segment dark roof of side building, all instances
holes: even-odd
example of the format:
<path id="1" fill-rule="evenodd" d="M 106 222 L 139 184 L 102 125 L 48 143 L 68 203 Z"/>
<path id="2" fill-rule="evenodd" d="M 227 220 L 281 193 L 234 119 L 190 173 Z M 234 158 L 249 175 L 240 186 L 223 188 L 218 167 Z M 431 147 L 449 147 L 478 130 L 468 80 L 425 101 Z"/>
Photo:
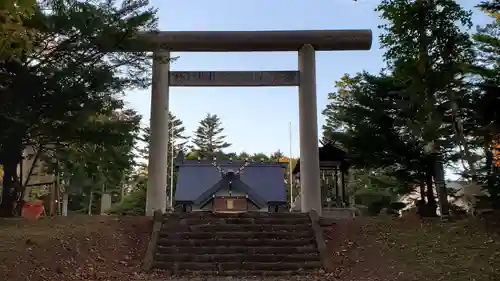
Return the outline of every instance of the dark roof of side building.
<path id="1" fill-rule="evenodd" d="M 319 158 L 320 162 L 340 162 L 340 169 L 347 170 L 350 165 L 348 161 L 348 156 L 346 152 L 332 144 L 328 144 L 323 146 L 318 149 Z M 296 174 L 300 172 L 300 159 L 299 159 L 293 169 L 293 174 Z"/>

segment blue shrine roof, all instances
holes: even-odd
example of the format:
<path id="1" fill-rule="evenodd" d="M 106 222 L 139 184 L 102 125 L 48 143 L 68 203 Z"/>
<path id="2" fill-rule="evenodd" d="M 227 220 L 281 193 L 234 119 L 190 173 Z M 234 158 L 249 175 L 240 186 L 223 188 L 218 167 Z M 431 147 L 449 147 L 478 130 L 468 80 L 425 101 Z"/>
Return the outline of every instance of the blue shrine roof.
<path id="1" fill-rule="evenodd" d="M 178 171 L 177 183 L 174 197 L 175 201 L 196 201 L 200 196 L 208 191 L 221 181 L 221 175 L 213 165 L 211 161 L 204 160 L 200 161 L 192 160 L 185 160 L 177 163 Z M 267 202 L 286 202 L 286 189 L 284 179 L 286 164 L 282 163 L 271 163 L 251 162 L 243 171 L 239 176 L 241 181 L 252 190 L 253 193 Z M 229 168 L 236 171 L 246 163 L 242 161 L 235 162 L 220 161 L 216 163 L 227 172 Z"/>

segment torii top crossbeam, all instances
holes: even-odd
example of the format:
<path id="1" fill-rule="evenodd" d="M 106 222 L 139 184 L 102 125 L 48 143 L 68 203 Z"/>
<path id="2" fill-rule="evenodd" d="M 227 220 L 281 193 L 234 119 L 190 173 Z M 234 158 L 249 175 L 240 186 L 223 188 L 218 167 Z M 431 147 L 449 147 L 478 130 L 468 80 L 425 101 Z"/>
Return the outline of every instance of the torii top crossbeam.
<path id="1" fill-rule="evenodd" d="M 372 34 L 371 30 L 297 30 L 293 31 L 164 31 L 143 33 L 136 36 L 136 40 L 140 42 L 136 47 L 130 47 L 130 49 L 122 49 L 119 51 L 155 51 L 166 50 L 176 52 L 242 52 L 265 51 L 297 51 L 304 45 L 309 44 L 313 46 L 316 51 L 364 50 L 370 50 L 372 43 Z"/>

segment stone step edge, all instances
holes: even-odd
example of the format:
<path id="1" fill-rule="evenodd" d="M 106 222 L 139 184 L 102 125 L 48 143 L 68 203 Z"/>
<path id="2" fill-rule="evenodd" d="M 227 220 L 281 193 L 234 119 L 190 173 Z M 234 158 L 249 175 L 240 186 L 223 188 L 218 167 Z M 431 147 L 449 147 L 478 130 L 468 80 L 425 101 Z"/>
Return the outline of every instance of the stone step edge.
<path id="1" fill-rule="evenodd" d="M 230 245 L 234 246 L 238 245 L 243 246 L 251 246 L 259 244 L 271 246 L 280 245 L 284 246 L 297 247 L 298 245 L 303 246 L 312 245 L 317 241 L 313 238 L 308 237 L 304 239 L 223 239 L 225 238 L 217 239 L 205 239 L 201 238 L 197 239 L 180 239 L 158 238 L 156 246 L 174 246 L 180 244 L 184 246 L 189 245 L 193 246 L 203 244 L 208 244 L 207 241 L 214 242 L 209 245 L 218 245 L 216 246 Z"/>
<path id="2" fill-rule="evenodd" d="M 208 254 L 185 254 L 181 253 L 175 254 L 166 254 L 157 252 L 154 257 L 154 261 L 183 262 L 207 262 L 211 263 L 232 262 L 270 262 L 268 258 L 277 259 L 283 262 L 299 262 L 320 261 L 319 253 L 304 253 L 284 254 L 286 253 L 278 254 Z M 206 258 L 210 259 L 207 261 L 199 261 Z M 264 259 L 260 261 L 259 259 Z"/>
<path id="3" fill-rule="evenodd" d="M 188 268 L 195 268 L 201 266 L 233 265 L 236 266 L 242 265 L 249 266 L 253 266 L 257 265 L 267 267 L 279 267 L 274 270 L 279 271 L 280 266 L 282 268 L 290 266 L 294 267 L 299 266 L 305 266 L 299 269 L 318 269 L 322 267 L 320 261 L 298 261 L 276 262 L 260 262 L 256 261 L 248 262 L 233 262 L 229 261 L 223 262 L 204 262 L 182 261 L 175 262 L 163 261 L 157 261 L 155 260 L 153 264 L 155 267 L 160 266 L 165 266 L 169 267 L 172 266 L 180 265 L 184 266 Z M 286 269 L 281 269 L 282 270 L 288 270 Z M 259 270 L 264 270 L 263 268 Z"/>
<path id="4" fill-rule="evenodd" d="M 315 234 L 312 230 L 308 231 L 261 231 L 263 232 L 251 231 L 244 232 L 236 231 L 209 231 L 211 232 L 203 231 L 184 231 L 180 232 L 174 231 L 168 231 L 160 230 L 160 236 L 179 235 L 177 236 L 205 235 L 209 236 L 211 235 L 222 236 L 226 235 L 230 236 L 235 235 L 241 236 L 258 235 L 262 235 L 277 236 L 281 235 L 285 236 L 304 237 L 308 237 Z"/>
<path id="5" fill-rule="evenodd" d="M 277 224 L 279 225 L 273 224 L 209 224 L 193 225 L 188 227 L 191 229 L 200 229 L 202 230 L 206 228 L 208 229 L 213 228 L 221 228 L 227 231 L 240 231 L 243 229 L 258 229 L 259 231 L 263 230 L 270 231 L 295 231 L 298 229 L 310 229 L 312 226 L 311 222 L 307 224 L 300 224 L 296 225 L 290 224 Z M 164 225 L 167 226 L 169 225 Z"/>
<path id="6" fill-rule="evenodd" d="M 284 271 L 278 271 L 256 270 L 238 270 L 216 271 L 199 271 L 201 270 L 189 271 L 170 275 L 170 276 L 189 277 L 191 276 L 196 277 L 204 276 L 203 277 L 217 276 L 252 277 L 280 276 L 305 276 L 303 275 L 312 276 L 318 276 L 318 279 L 314 280 L 325 280 L 324 271 L 315 269 L 316 270 Z M 155 269 L 156 272 L 161 273 L 169 273 L 169 271 L 161 269 Z"/>
<path id="7" fill-rule="evenodd" d="M 273 255 L 277 253 L 275 252 L 284 251 L 277 254 L 290 254 L 290 252 L 300 254 L 309 254 L 313 253 L 317 254 L 319 253 L 317 247 L 311 243 L 311 244 L 304 246 L 297 246 L 293 247 L 285 246 L 222 246 L 206 246 L 196 247 L 197 251 L 193 251 L 194 248 L 191 246 L 169 246 L 157 245 L 156 249 L 156 253 L 163 253 L 167 252 L 172 253 L 194 253 L 200 250 L 207 254 L 225 254 L 224 251 L 229 251 L 229 254 L 257 254 L 259 253 L 273 251 Z M 246 252 L 238 252 L 234 253 L 235 249 L 246 249 Z M 294 248 L 294 250 L 290 249 Z"/>
<path id="8" fill-rule="evenodd" d="M 181 213 L 182 212 L 164 213 L 163 216 L 166 217 L 199 217 L 197 216 L 204 217 L 275 217 L 279 218 L 284 217 L 306 217 L 309 215 L 306 213 L 302 213 L 282 212 L 282 213 L 250 211 L 238 214 L 228 214 L 214 213 L 210 211 L 203 211 L 199 212 Z"/>

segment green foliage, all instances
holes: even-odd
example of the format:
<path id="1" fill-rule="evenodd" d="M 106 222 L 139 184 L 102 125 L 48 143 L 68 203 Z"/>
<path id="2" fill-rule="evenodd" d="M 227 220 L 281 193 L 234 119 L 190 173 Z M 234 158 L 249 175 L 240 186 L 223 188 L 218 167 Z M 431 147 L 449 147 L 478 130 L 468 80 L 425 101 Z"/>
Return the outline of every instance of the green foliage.
<path id="1" fill-rule="evenodd" d="M 424 144 L 421 139 L 415 138 L 408 132 L 407 121 L 413 117 L 401 109 L 398 97 L 390 93 L 400 88 L 397 79 L 386 75 L 375 76 L 367 73 L 361 73 L 353 77 L 346 76 L 336 84 L 339 88 L 338 92 L 329 94 L 329 103 L 323 113 L 326 117 L 326 123 L 323 128 L 324 139 L 331 139 L 340 143 L 351 155 L 351 163 L 359 168 L 366 168 L 381 169 L 389 171 L 401 182 L 416 182 L 423 164 L 423 148 Z"/>
<path id="2" fill-rule="evenodd" d="M 180 152 L 184 152 L 188 138 L 185 134 L 185 128 L 182 121 L 170 112 L 169 113 L 169 123 L 168 127 L 169 141 L 168 145 L 169 149 L 169 159 L 171 156 L 171 152 L 172 144 L 174 147 L 174 155 Z M 144 159 L 147 160 L 149 156 L 149 149 L 151 129 L 147 126 L 143 131 L 141 139 L 145 145 L 144 148 L 139 149 L 139 156 Z"/>
<path id="3" fill-rule="evenodd" d="M 500 69 L 499 58 L 500 48 L 500 38 L 499 5 L 498 1 L 483 1 L 479 6 L 480 9 L 489 14 L 492 18 L 491 23 L 477 29 L 477 33 L 473 35 L 477 56 L 477 61 L 472 69 L 472 73 L 478 76 L 477 90 L 471 93 L 469 105 L 470 110 L 466 116 L 466 130 L 470 131 L 476 141 L 477 148 L 484 151 L 485 160 L 482 164 L 480 171 L 480 180 L 484 182 L 487 190 L 494 201 L 500 202 L 500 184 L 499 153 L 500 117 L 498 108 L 500 108 Z"/>
<path id="4" fill-rule="evenodd" d="M 207 113 L 206 117 L 200 121 L 199 126 L 195 131 L 193 139 L 194 149 L 199 152 L 199 156 L 203 158 L 210 158 L 220 152 L 225 148 L 229 148 L 231 144 L 225 141 L 226 136 L 222 135 L 224 129 L 221 122 L 219 117 L 215 114 Z"/>
<path id="5" fill-rule="evenodd" d="M 14 60 L 23 56 L 23 54 L 30 51 L 32 46 L 32 41 L 35 35 L 33 29 L 26 24 L 33 15 L 38 7 L 37 6 L 36 0 L 2 0 L 0 3 L 0 61 Z"/>
<path id="6" fill-rule="evenodd" d="M 145 214 L 146 202 L 147 179 L 147 175 L 138 169 L 132 177 L 130 189 L 126 194 L 122 194 L 123 196 L 120 201 L 114 204 L 111 209 L 106 212 L 110 214 L 127 215 L 139 215 L 141 216 Z"/>
<path id="7" fill-rule="evenodd" d="M 114 205 L 107 213 L 111 214 L 124 215 L 132 215 L 141 216 L 145 215 L 146 201 L 146 190 L 141 188 L 133 190 L 130 194 L 126 195 L 120 203 Z"/>
<path id="8" fill-rule="evenodd" d="M 185 134 L 185 128 L 182 121 L 170 112 L 169 113 L 169 121 L 168 130 L 169 138 L 168 149 L 167 156 L 168 154 L 167 169 L 167 181 L 170 188 L 171 179 L 172 179 L 175 187 L 176 181 L 176 173 L 175 168 L 172 176 L 171 161 L 172 157 L 174 157 L 174 162 L 176 156 L 180 153 L 185 153 L 187 146 L 188 138 Z M 149 158 L 149 152 L 151 131 L 149 127 L 146 127 L 143 131 L 141 138 L 142 144 L 145 146 L 138 148 L 138 155 L 144 162 L 141 166 L 145 168 Z"/>
<path id="9" fill-rule="evenodd" d="M 346 149 L 351 157 L 351 162 L 357 170 L 376 170 L 380 172 L 370 180 L 386 178 L 382 182 L 389 182 L 393 193 L 401 194 L 413 191 L 413 186 L 423 182 L 427 184 L 426 200 L 432 204 L 435 197 L 433 193 L 433 179 L 439 175 L 440 165 L 438 159 L 450 164 L 468 157 L 469 171 L 475 167 L 474 159 L 462 151 L 469 151 L 474 139 L 464 137 L 465 130 L 460 130 L 459 121 L 468 110 L 473 89 L 466 74 L 474 58 L 471 37 L 461 26 L 471 27 L 471 13 L 464 10 L 456 1 L 448 0 L 437 1 L 433 0 L 419 1 L 393 0 L 382 0 L 377 9 L 385 23 L 380 26 L 382 33 L 379 39 L 381 45 L 386 50 L 384 56 L 387 67 L 378 74 L 362 72 L 353 76 L 347 74 L 336 83 L 337 91 L 328 95 L 330 101 L 323 113 L 326 118 L 323 134 L 323 141 L 335 142 Z M 363 195 L 375 211 L 388 201 L 375 194 Z M 438 144 L 441 154 L 429 155 L 424 149 L 428 143 Z"/>
<path id="10" fill-rule="evenodd" d="M 124 108 L 120 96 L 127 89 L 138 87 L 147 87 L 150 79 L 150 59 L 146 53 L 106 53 L 101 50 L 128 44 L 137 32 L 153 30 L 156 25 L 155 10 L 149 8 L 147 1 L 124 1 L 119 4 L 115 1 L 93 1 L 60 0 L 48 2 L 45 8 L 36 10 L 29 23 L 36 35 L 32 43 L 32 50 L 19 59 L 0 63 L 0 97 L 2 101 L 0 105 L 0 159 L 6 171 L 1 209 L 7 214 L 12 208 L 16 193 L 11 193 L 12 188 L 19 189 L 15 168 L 25 145 L 34 143 L 41 147 L 55 147 L 56 154 L 61 154 L 66 149 L 78 151 L 78 154 L 85 154 L 94 148 L 101 153 L 112 153 L 110 147 L 117 144 L 127 146 L 121 138 L 128 139 L 120 135 L 129 124 L 108 122 L 101 122 L 100 119 L 117 118 L 115 114 L 118 110 L 122 115 Z M 84 166 L 80 170 L 103 172 L 95 166 Z M 104 141 L 108 144 L 107 149 L 101 145 Z M 113 173 L 112 177 L 116 179 L 119 173 Z M 128 160 L 120 158 L 119 162 L 124 163 Z M 114 166 L 108 162 L 108 167 Z"/>
<path id="11" fill-rule="evenodd" d="M 364 189 L 366 190 L 361 190 L 357 192 L 354 196 L 355 196 L 355 203 L 358 205 L 362 205 L 367 207 L 367 211 L 369 215 L 378 215 L 383 208 L 389 207 L 393 196 L 390 194 L 384 191 L 368 189 Z"/>

